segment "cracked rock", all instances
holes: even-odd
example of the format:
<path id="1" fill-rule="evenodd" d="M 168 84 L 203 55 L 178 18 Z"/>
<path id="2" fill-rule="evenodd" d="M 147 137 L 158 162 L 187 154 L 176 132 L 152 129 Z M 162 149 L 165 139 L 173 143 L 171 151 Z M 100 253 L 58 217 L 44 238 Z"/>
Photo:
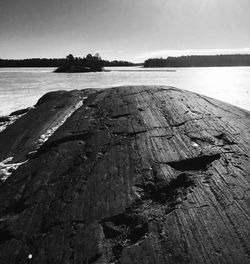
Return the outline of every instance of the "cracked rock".
<path id="1" fill-rule="evenodd" d="M 248 112 L 228 104 L 200 95 L 170 87 L 160 86 L 127 86 L 100 90 L 90 89 L 78 91 L 61 91 L 49 93 L 43 96 L 33 108 L 16 112 L 18 118 L 9 120 L 0 134 L 0 174 L 5 177 L 0 183 L 0 263 L 17 264 L 31 263 L 36 264 L 50 263 L 75 264 L 93 263 L 97 264 L 112 263 L 128 264 L 223 263 L 250 263 L 250 214 L 249 210 L 250 188 L 249 152 L 250 148 L 250 116 Z"/>

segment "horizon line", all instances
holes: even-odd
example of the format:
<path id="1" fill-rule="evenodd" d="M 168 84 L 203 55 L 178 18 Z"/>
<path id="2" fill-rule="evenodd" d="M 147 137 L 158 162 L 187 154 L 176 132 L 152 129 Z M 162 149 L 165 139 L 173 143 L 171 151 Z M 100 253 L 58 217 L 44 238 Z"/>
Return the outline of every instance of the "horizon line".
<path id="1" fill-rule="evenodd" d="M 197 50 L 193 49 L 179 50 L 161 50 L 155 51 L 139 54 L 136 56 L 131 60 L 122 58 L 120 59 L 117 58 L 109 59 L 105 56 L 100 55 L 102 59 L 102 60 L 115 61 L 125 61 L 130 62 L 135 61 L 132 63 L 142 63 L 146 60 L 148 59 L 152 59 L 161 58 L 166 59 L 169 57 L 173 57 L 194 56 L 213 56 L 234 55 L 250 55 L 250 48 L 245 48 L 241 49 L 209 49 Z M 69 53 L 63 57 L 42 57 L 10 58 L 4 58 L 0 57 L 0 60 L 18 60 L 39 59 L 64 59 L 67 55 L 71 54 L 75 57 L 78 58 L 76 57 L 84 58 L 84 56 L 73 55 L 73 53 L 71 52 Z M 87 53 L 90 54 L 92 53 Z M 138 61 L 140 60 L 141 62 Z"/>

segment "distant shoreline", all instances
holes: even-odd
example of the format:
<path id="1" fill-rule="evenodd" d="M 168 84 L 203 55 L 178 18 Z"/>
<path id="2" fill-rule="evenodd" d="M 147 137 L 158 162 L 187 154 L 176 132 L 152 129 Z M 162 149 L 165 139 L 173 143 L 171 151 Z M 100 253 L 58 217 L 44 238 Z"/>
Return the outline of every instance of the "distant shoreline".
<path id="1" fill-rule="evenodd" d="M 149 70 L 151 69 L 160 68 L 164 69 L 165 68 L 212 68 L 217 67 L 221 68 L 226 67 L 250 67 L 250 65 L 223 65 L 215 66 L 217 65 L 211 66 L 207 65 L 209 66 L 149 66 L 145 67 L 133 66 L 105 66 L 103 71 L 101 72 L 109 72 L 113 71 L 120 72 L 137 72 L 141 71 L 146 72 L 158 71 L 165 72 L 174 72 L 177 70 Z M 19 69 L 26 68 L 44 68 L 44 69 L 48 68 L 52 68 L 56 69 L 58 67 L 52 66 L 18 66 L 6 67 L 0 66 L 0 69 L 11 68 L 9 69 L 21 68 Z M 137 67 L 138 67 L 145 70 L 104 70 L 109 67 L 119 68 L 126 67 L 130 68 Z"/>
<path id="2" fill-rule="evenodd" d="M 136 64 L 128 61 L 116 60 L 110 61 L 101 59 L 101 58 L 98 54 L 94 55 L 89 54 L 85 57 L 75 57 L 71 54 L 70 54 L 65 58 L 41 58 L 19 59 L 0 59 L 0 68 L 4 68 L 9 67 L 9 68 L 30 67 L 56 67 L 54 68 L 69 66 L 74 65 L 78 67 L 89 67 L 91 68 L 113 66 L 137 66 L 140 64 Z"/>
<path id="3" fill-rule="evenodd" d="M 235 55 L 201 55 L 183 56 L 179 57 L 157 58 L 153 58 L 149 59 L 144 62 L 144 67 L 146 68 L 159 67 L 225 67 L 246 66 L 250 66 L 250 56 L 249 54 L 241 55 L 233 54 Z"/>
<path id="4" fill-rule="evenodd" d="M 250 66 L 250 54 L 233 54 L 229 55 L 195 55 L 175 57 L 159 58 L 150 58 L 144 61 L 144 63 L 134 63 L 127 61 L 113 61 L 103 60 L 94 56 L 90 58 L 73 58 L 73 64 L 81 67 L 90 67 L 92 64 L 89 66 L 89 62 L 97 62 L 102 67 L 131 67 L 140 66 L 143 68 L 168 68 L 191 67 L 246 67 Z M 31 59 L 16 60 L 14 59 L 0 59 L 0 68 L 41 68 L 54 67 L 56 68 L 68 65 L 68 59 L 61 58 L 57 59 L 37 58 L 33 58 Z"/>

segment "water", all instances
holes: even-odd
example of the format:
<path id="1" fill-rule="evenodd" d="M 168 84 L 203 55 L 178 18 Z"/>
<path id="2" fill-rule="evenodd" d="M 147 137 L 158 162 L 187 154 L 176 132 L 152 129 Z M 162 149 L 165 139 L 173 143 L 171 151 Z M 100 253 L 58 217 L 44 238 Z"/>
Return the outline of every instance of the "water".
<path id="1" fill-rule="evenodd" d="M 49 91 L 91 88 L 102 88 L 119 86 L 124 85 L 166 85 L 173 86 L 195 92 L 233 104 L 245 109 L 250 110 L 250 67 L 221 67 L 199 68 L 161 68 L 147 69 L 136 67 L 109 67 L 110 72 L 90 73 L 76 73 L 72 74 L 56 73 L 51 73 L 55 68 L 0 68 L 0 116 L 8 114 L 13 111 L 34 105 L 41 96 Z"/>

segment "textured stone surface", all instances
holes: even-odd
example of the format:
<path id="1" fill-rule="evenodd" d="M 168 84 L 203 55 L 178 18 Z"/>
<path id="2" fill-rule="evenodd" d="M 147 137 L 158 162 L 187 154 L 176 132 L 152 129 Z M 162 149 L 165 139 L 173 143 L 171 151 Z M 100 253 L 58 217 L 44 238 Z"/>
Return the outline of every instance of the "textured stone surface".
<path id="1" fill-rule="evenodd" d="M 249 219 L 250 189 L 249 144 L 250 122 L 250 113 L 236 107 L 199 95 L 170 87 L 124 87 L 102 90 L 62 92 L 51 93 L 40 99 L 37 105 L 0 133 L 0 155 L 3 167 L 12 162 L 21 164 L 12 170 L 0 186 L 0 263 L 117 263 L 128 264 L 135 263 L 248 263 L 250 259 L 250 223 Z M 44 141 L 42 135 L 46 135 Z"/>

